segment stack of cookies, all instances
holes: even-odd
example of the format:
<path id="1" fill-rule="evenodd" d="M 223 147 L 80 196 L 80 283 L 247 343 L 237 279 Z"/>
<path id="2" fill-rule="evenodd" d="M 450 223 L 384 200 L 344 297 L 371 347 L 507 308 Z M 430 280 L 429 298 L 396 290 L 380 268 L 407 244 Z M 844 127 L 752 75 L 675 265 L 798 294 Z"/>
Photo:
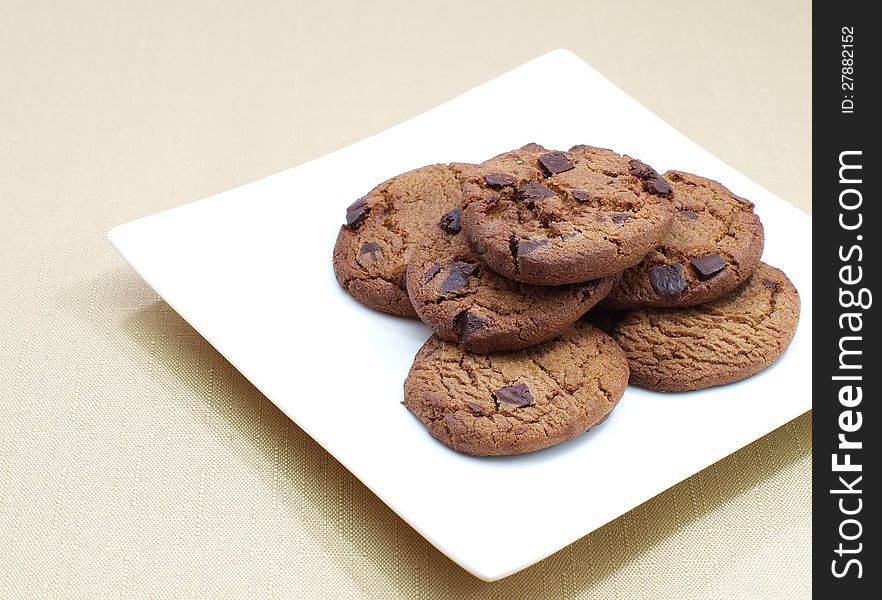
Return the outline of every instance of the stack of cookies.
<path id="1" fill-rule="evenodd" d="M 334 249 L 333 264 L 338 281 L 355 299 L 376 310 L 420 319 L 435 333 L 419 351 L 405 383 L 404 405 L 423 422 L 434 437 L 455 450 L 474 455 L 509 455 L 542 449 L 581 434 L 606 419 L 630 383 L 656 391 L 688 391 L 742 380 L 769 366 L 787 349 L 796 328 L 800 297 L 783 272 L 761 262 L 763 229 L 752 203 L 711 180 L 675 170 L 661 175 L 643 162 L 605 149 L 578 145 L 563 153 L 530 144 L 476 165 L 457 163 L 424 167 L 384 182 L 349 207 Z"/>

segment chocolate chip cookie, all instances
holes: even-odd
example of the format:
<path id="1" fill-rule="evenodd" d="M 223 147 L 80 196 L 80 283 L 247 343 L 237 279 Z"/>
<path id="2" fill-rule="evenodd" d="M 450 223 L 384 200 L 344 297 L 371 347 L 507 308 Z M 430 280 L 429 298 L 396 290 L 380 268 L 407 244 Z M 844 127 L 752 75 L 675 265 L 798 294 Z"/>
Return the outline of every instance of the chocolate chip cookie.
<path id="1" fill-rule="evenodd" d="M 463 228 L 476 251 L 491 268 L 510 279 L 537 285 L 556 285 L 591 280 L 617 273 L 636 264 L 668 233 L 674 215 L 668 200 L 674 192 L 670 183 L 650 167 L 642 162 L 609 150 L 576 145 L 567 152 L 550 151 L 536 144 L 529 144 L 521 148 L 498 156 L 479 165 L 465 184 L 463 192 Z"/>
<path id="2" fill-rule="evenodd" d="M 668 171 L 664 176 L 672 185 L 674 192 L 670 200 L 675 212 L 672 228 L 656 248 L 649 252 L 639 264 L 624 271 L 620 280 L 604 302 L 604 306 L 619 309 L 631 309 L 643 306 L 666 307 L 687 307 L 710 301 L 731 291 L 750 276 L 760 259 L 764 242 L 763 228 L 751 202 L 734 194 L 716 181 L 679 171 Z"/>
<path id="3" fill-rule="evenodd" d="M 448 234 L 435 239 L 432 244 L 415 250 L 408 264 L 406 277 L 408 293 L 419 317 L 442 339 L 456 343 L 468 351 L 482 353 L 520 349 L 558 336 L 609 293 L 616 278 L 612 276 L 589 282 L 557 286 L 535 286 L 509 280 L 487 268 L 476 253 L 470 247 L 462 233 L 455 233 L 451 223 L 459 223 L 459 208 L 439 219 L 439 227 Z"/>
<path id="4" fill-rule="evenodd" d="M 431 241 L 432 236 L 441 234 L 437 226 L 439 216 L 459 206 L 464 178 L 472 165 L 453 163 L 428 166 L 399 175 L 382 183 L 347 208 L 345 224 L 340 228 L 333 253 L 333 266 L 338 282 L 357 300 L 373 309 L 392 314 L 411 317 L 417 316 L 407 295 L 404 274 L 406 263 L 412 250 L 418 243 Z"/>
<path id="5" fill-rule="evenodd" d="M 782 271 L 760 262 L 751 277 L 737 289 L 712 302 L 685 309 L 643 308 L 621 314 L 618 319 L 608 323 L 609 331 L 625 352 L 631 369 L 631 383 L 651 390 L 664 391 L 688 391 L 737 382 L 753 375 L 768 367 L 782 355 L 792 340 L 799 319 L 800 302 L 797 290 Z"/>
<path id="6" fill-rule="evenodd" d="M 486 355 L 470 353 L 433 335 L 418 352 L 404 385 L 405 397 L 403 404 L 424 423 L 434 437 L 456 451 L 479 456 L 516 454 L 534 451 L 560 443 L 589 430 L 607 417 L 623 394 L 628 380 L 627 360 L 621 350 L 609 336 L 588 324 L 578 323 L 561 337 L 524 350 Z"/>

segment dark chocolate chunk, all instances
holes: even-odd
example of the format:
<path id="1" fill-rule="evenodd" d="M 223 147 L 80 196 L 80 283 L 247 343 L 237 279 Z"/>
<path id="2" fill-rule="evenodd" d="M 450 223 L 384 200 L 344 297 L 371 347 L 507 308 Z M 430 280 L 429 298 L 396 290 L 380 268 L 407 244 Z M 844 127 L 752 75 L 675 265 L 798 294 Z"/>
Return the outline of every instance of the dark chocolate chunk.
<path id="1" fill-rule="evenodd" d="M 619 224 L 624 222 L 632 218 L 628 215 L 623 213 L 613 213 L 610 215 L 611 221 L 615 224 Z"/>
<path id="2" fill-rule="evenodd" d="M 706 280 L 722 271 L 727 265 L 724 259 L 718 254 L 713 253 L 690 259 L 690 262 L 694 268 L 700 280 Z"/>
<path id="3" fill-rule="evenodd" d="M 643 180 L 660 177 L 657 171 L 648 165 L 639 160 L 633 159 L 629 163 L 629 170 L 630 174 Z"/>
<path id="4" fill-rule="evenodd" d="M 439 225 L 441 229 L 450 234 L 455 234 L 459 232 L 461 228 L 461 209 L 457 207 L 446 213 L 442 216 Z"/>
<path id="5" fill-rule="evenodd" d="M 659 265 L 651 269 L 649 275 L 651 287 L 658 296 L 665 298 L 674 298 L 680 295 L 686 289 L 686 281 L 684 277 L 684 267 L 680 264 L 672 264 L 668 265 Z"/>
<path id="6" fill-rule="evenodd" d="M 533 397 L 527 385 L 521 382 L 513 385 L 500 388 L 492 393 L 492 397 L 497 406 L 503 404 L 509 407 L 518 408 L 522 408 L 530 405 L 533 401 Z"/>
<path id="7" fill-rule="evenodd" d="M 487 186 L 493 189 L 501 189 L 505 187 L 512 186 L 515 184 L 514 178 L 504 173 L 493 173 L 484 176 L 484 181 Z"/>
<path id="8" fill-rule="evenodd" d="M 346 227 L 350 229 L 355 229 L 363 222 L 371 208 L 367 206 L 367 198 L 364 197 L 359 199 L 348 207 L 346 213 Z"/>
<path id="9" fill-rule="evenodd" d="M 576 201 L 580 203 L 585 203 L 589 201 L 590 197 L 589 192 L 585 191 L 578 190 L 573 192 L 573 196 Z"/>
<path id="10" fill-rule="evenodd" d="M 763 280 L 764 287 L 768 288 L 769 289 L 775 288 L 777 287 L 777 283 L 771 280 L 767 279 Z"/>
<path id="11" fill-rule="evenodd" d="M 519 200 L 535 201 L 550 197 L 555 196 L 554 192 L 540 183 L 535 182 L 531 182 L 517 188 L 516 195 Z"/>
<path id="12" fill-rule="evenodd" d="M 468 286 L 468 279 L 478 275 L 480 267 L 476 264 L 458 261 L 450 264 L 448 268 L 448 274 L 441 286 L 440 291 L 446 293 L 457 291 Z"/>
<path id="13" fill-rule="evenodd" d="M 693 220 L 698 218 L 698 213 L 694 211 L 690 210 L 684 210 L 679 213 L 688 219 L 689 219 Z"/>
<path id="14" fill-rule="evenodd" d="M 657 178 L 646 180 L 644 182 L 644 188 L 648 193 L 659 196 L 666 197 L 673 194 L 673 187 L 663 177 L 659 176 Z"/>
<path id="15" fill-rule="evenodd" d="M 551 152 L 541 155 L 539 158 L 540 165 L 546 176 L 550 176 L 556 174 L 568 171 L 574 168 L 573 164 L 567 156 L 558 152 Z"/>
<path id="16" fill-rule="evenodd" d="M 660 196 L 668 196 L 673 193 L 673 189 L 669 183 L 655 170 L 641 161 L 633 159 L 629 163 L 629 168 L 630 174 L 642 180 L 644 189 L 648 193 Z"/>
<path id="17" fill-rule="evenodd" d="M 420 280 L 420 284 L 424 285 L 430 281 L 439 273 L 441 268 L 438 263 L 434 263 L 426 272 Z"/>
<path id="18" fill-rule="evenodd" d="M 376 258 L 377 253 L 381 250 L 379 245 L 373 242 L 365 242 L 360 246 L 359 253 L 360 255 L 367 254 L 367 253 L 371 254 L 372 258 Z"/>
<path id="19" fill-rule="evenodd" d="M 486 322 L 483 319 L 467 310 L 463 310 L 454 319 L 454 325 L 458 333 L 460 342 L 466 342 L 476 335 L 482 328 Z"/>
<path id="20" fill-rule="evenodd" d="M 472 402 L 468 402 L 467 407 L 471 412 L 477 415 L 484 415 L 484 410 L 481 406 L 477 404 Z"/>
<path id="21" fill-rule="evenodd" d="M 517 255 L 520 256 L 527 254 L 537 249 L 549 245 L 549 239 L 542 239 L 540 240 L 519 240 L 517 243 Z"/>

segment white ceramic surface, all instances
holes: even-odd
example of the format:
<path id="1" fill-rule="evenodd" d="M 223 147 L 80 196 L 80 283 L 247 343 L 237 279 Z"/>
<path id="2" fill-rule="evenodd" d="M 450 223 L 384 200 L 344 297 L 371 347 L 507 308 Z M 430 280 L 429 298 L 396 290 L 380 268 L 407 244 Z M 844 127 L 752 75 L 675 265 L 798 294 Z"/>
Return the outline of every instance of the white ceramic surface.
<path id="1" fill-rule="evenodd" d="M 540 57 L 405 123 L 321 158 L 230 191 L 115 227 L 107 237 L 148 284 L 269 398 L 438 549 L 479 578 L 493 581 L 527 567 L 811 408 L 811 218 L 732 169 L 666 124 L 567 50 L 558 50 Z M 430 333 L 421 323 L 380 314 L 360 306 L 338 287 L 331 268 L 331 251 L 347 206 L 379 182 L 402 171 L 437 162 L 476 162 L 531 141 L 562 150 L 579 143 L 608 147 L 646 161 L 660 171 L 674 168 L 712 177 L 753 202 L 766 227 L 765 261 L 784 269 L 802 294 L 802 316 L 795 340 L 783 358 L 766 371 L 740 384 L 685 394 L 656 394 L 631 387 L 606 423 L 579 438 L 547 450 L 519 457 L 477 459 L 459 455 L 434 441 L 401 404 L 402 385 L 415 353 Z M 566 87 L 541 85 L 549 81 L 566 81 Z"/>

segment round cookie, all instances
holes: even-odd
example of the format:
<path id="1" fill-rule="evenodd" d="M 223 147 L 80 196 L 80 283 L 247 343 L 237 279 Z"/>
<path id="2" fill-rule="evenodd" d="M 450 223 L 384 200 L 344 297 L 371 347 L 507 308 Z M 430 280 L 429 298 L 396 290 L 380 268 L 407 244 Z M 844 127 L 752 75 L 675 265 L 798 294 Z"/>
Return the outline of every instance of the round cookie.
<path id="1" fill-rule="evenodd" d="M 576 145 L 567 152 L 549 151 L 534 143 L 521 148 L 495 157 L 477 166 L 463 188 L 463 227 L 474 248 L 491 268 L 510 279 L 538 285 L 556 285 L 596 279 L 617 273 L 638 263 L 667 233 L 674 215 L 667 199 L 673 193 L 670 184 L 648 165 L 609 150 Z"/>
<path id="2" fill-rule="evenodd" d="M 610 324 L 608 330 L 625 352 L 631 369 L 631 383 L 651 390 L 664 391 L 689 391 L 736 382 L 747 378 L 768 367 L 782 355 L 792 340 L 799 319 L 800 302 L 798 292 L 783 272 L 760 261 L 751 277 L 734 291 L 716 300 L 699 306 L 683 309 L 643 308 L 623 314 L 619 320 Z"/>
<path id="3" fill-rule="evenodd" d="M 437 228 L 438 216 L 459 206 L 465 176 L 472 165 L 453 163 L 427 166 L 397 176 L 382 183 L 347 208 L 345 224 L 340 228 L 333 252 L 333 266 L 337 280 L 355 299 L 373 309 L 392 314 L 410 317 L 417 316 L 407 295 L 404 277 L 406 264 L 412 250 L 418 243 L 430 241 L 433 235 L 441 235 Z"/>
<path id="4" fill-rule="evenodd" d="M 688 307 L 707 302 L 728 293 L 749 277 L 759 261 L 764 245 L 763 227 L 752 203 L 734 194 L 716 181 L 679 171 L 668 171 L 664 176 L 675 190 L 670 202 L 676 211 L 672 228 L 656 248 L 649 252 L 639 264 L 624 271 L 621 278 L 604 302 L 604 306 L 617 309 L 631 309 L 643 306 L 666 307 Z"/>
<path id="5" fill-rule="evenodd" d="M 520 349 L 558 336 L 609 293 L 615 281 L 613 276 L 582 283 L 557 286 L 535 286 L 509 280 L 487 268 L 468 244 L 463 233 L 451 233 L 436 239 L 433 244 L 414 250 L 407 267 L 407 290 L 417 314 L 441 339 L 458 344 L 467 351 L 482 353 Z"/>
<path id="6" fill-rule="evenodd" d="M 520 454 L 552 446 L 581 434 L 604 420 L 624 393 L 628 379 L 628 363 L 621 350 L 610 337 L 592 326 L 579 322 L 559 338 L 524 350 L 486 355 L 469 353 L 433 335 L 418 352 L 404 385 L 405 397 L 403 404 L 425 424 L 432 436 L 456 451 L 476 456 Z"/>

